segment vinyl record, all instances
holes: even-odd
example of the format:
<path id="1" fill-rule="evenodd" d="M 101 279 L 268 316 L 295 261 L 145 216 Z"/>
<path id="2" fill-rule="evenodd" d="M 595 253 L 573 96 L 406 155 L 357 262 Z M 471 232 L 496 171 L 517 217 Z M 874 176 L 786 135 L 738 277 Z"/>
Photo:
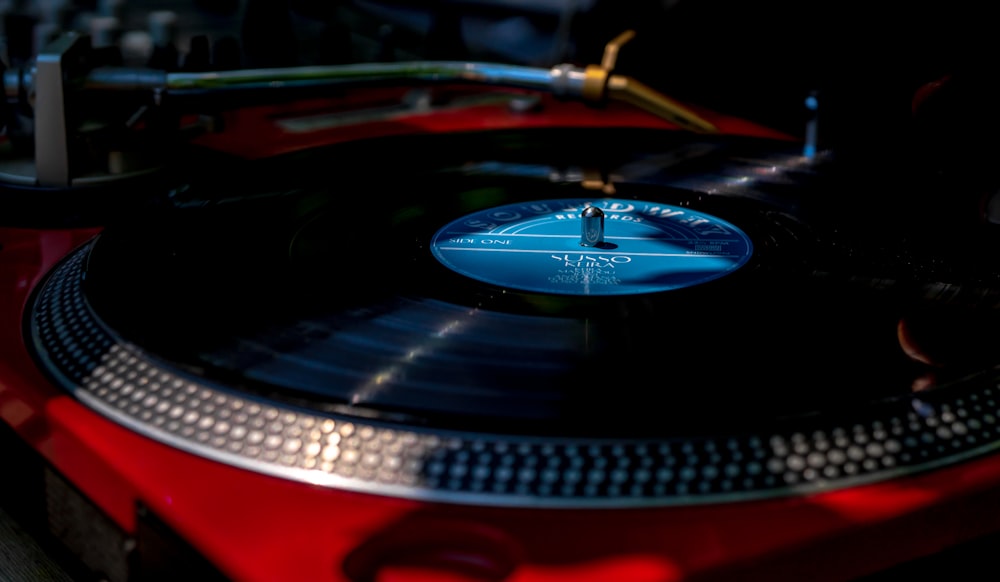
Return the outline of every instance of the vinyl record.
<path id="1" fill-rule="evenodd" d="M 443 489 L 546 499 L 630 499 L 663 504 L 695 492 L 714 495 L 772 493 L 802 482 L 833 483 L 972 454 L 984 441 L 904 458 L 903 432 L 932 430 L 912 427 L 915 389 L 946 395 L 953 382 L 968 391 L 992 366 L 989 338 L 948 361 L 919 339 L 927 321 L 973 321 L 992 333 L 995 266 L 987 261 L 959 261 L 957 271 L 942 273 L 943 258 L 994 235 L 945 223 L 928 235 L 935 213 L 916 203 L 899 212 L 890 196 L 872 199 L 880 184 L 858 184 L 846 195 L 819 160 L 805 160 L 786 143 L 725 137 L 626 150 L 613 144 L 642 142 L 626 132 L 600 145 L 561 132 L 446 136 L 436 140 L 384 140 L 274 161 L 268 166 L 174 192 L 169 207 L 109 228 L 56 273 L 41 294 L 30 323 L 41 358 L 66 387 L 131 426 L 197 452 L 261 468 L 269 459 L 287 471 L 322 469 L 339 483 L 420 483 L 419 495 Z M 597 468 L 625 457 L 635 467 L 675 463 L 680 454 L 700 478 L 643 479 L 641 472 L 587 486 L 563 472 L 547 481 L 535 475 L 499 484 L 499 460 L 466 463 L 471 451 L 499 443 L 528 451 L 511 462 L 524 470 L 546 446 L 559 462 Z M 348 463 L 344 443 L 328 458 L 319 432 L 310 453 L 300 434 L 325 418 L 337 426 L 366 427 L 369 440 L 414 430 L 412 438 L 451 439 L 437 473 L 425 463 L 404 478 L 385 467 L 386 450 L 355 442 L 356 458 Z M 881 447 L 848 461 L 858 443 L 836 436 L 850 433 Z M 284 414 L 300 436 L 265 429 Z M 369 147 L 400 163 L 388 168 L 370 161 Z M 245 403 L 267 417 L 255 433 Z M 584 462 L 567 451 L 589 446 L 596 452 Z M 823 456 L 804 464 L 803 447 Z M 587 227 L 600 228 L 598 239 L 588 239 Z M 891 425 L 902 431 L 886 444 Z M 787 443 L 820 439 L 796 449 Z M 365 451 L 376 455 L 365 472 Z"/>

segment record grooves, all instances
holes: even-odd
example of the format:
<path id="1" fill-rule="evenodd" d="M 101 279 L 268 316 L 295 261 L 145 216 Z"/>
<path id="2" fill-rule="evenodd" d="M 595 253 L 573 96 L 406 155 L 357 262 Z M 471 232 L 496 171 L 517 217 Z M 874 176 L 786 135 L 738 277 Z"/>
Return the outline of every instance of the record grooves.
<path id="1" fill-rule="evenodd" d="M 900 346 L 900 320 L 947 306 L 991 325 L 990 290 L 929 294 L 941 277 L 918 278 L 911 266 L 881 271 L 881 256 L 855 256 L 852 237 L 843 234 L 808 172 L 747 162 L 753 159 L 791 159 L 776 143 L 716 144 L 633 154 L 610 169 L 615 195 L 596 193 L 534 161 L 529 148 L 492 145 L 502 156 L 473 158 L 458 139 L 452 144 L 468 161 L 357 184 L 309 182 L 299 188 L 267 186 L 247 191 L 239 204 L 227 204 L 227 192 L 182 191 L 173 209 L 109 228 L 56 269 L 38 293 L 28 323 L 38 358 L 60 383 L 89 405 L 145 435 L 219 461 L 310 483 L 395 495 L 491 505 L 586 507 L 675 505 L 763 497 L 842 487 L 936 467 L 993 449 L 998 439 L 997 373 L 983 357 L 943 367 L 916 361 Z M 678 216 L 745 232 L 753 247 L 732 272 L 668 288 L 621 293 L 562 293 L 476 280 L 432 255 L 435 233 L 501 211 L 585 200 L 614 213 L 613 205 L 668 208 L 653 245 L 675 236 Z M 682 160 L 669 179 L 650 180 L 646 163 L 672 155 Z M 730 178 L 742 166 L 771 168 L 770 177 L 738 188 Z M 635 236 L 598 250 L 626 262 L 651 253 L 627 254 Z M 366 211 L 351 191 L 358 187 L 383 196 L 377 212 Z M 933 367 L 935 390 L 911 392 Z M 682 167 L 696 164 L 699 186 L 694 190 Z M 541 230 L 546 246 L 567 238 Z M 669 244 L 702 244 L 682 236 Z M 529 268 L 514 258 L 518 277 Z M 977 295 L 969 306 L 953 299 Z"/>

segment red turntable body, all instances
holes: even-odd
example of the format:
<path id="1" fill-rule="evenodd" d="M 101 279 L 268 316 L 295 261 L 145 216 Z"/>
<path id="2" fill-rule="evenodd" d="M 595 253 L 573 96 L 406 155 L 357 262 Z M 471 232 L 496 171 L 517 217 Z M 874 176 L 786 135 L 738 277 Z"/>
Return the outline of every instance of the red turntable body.
<path id="1" fill-rule="evenodd" d="M 846 169 L 814 134 L 812 101 L 805 101 L 800 134 L 666 96 L 615 69 L 629 33 L 611 40 L 601 65 L 542 68 L 467 60 L 213 70 L 132 68 L 103 53 L 101 18 L 92 15 L 90 34 L 58 34 L 31 58 L 4 71 L 8 102 L 0 230 L 0 416 L 4 424 L 4 504 L 39 536 L 69 552 L 82 577 L 119 582 L 192 576 L 243 581 L 598 581 L 849 580 L 891 571 L 999 531 L 998 387 L 992 336 L 999 268 L 992 256 L 967 258 L 972 244 L 988 255 L 995 235 L 981 184 L 954 179 L 955 164 L 909 180 L 880 176 L 898 168 L 845 151 Z M 577 242 L 553 255 L 563 270 L 534 279 L 528 259 L 462 262 L 450 244 L 566 238 L 561 226 L 579 201 L 602 210 L 602 243 Z M 607 271 L 641 260 L 625 221 L 655 230 L 647 244 L 681 245 L 631 280 L 620 267 L 607 291 Z M 480 224 L 516 209 L 531 215 L 507 228 Z M 895 192 L 878 201 L 864 196 L 905 182 L 907 211 Z M 674 254 L 687 257 L 683 269 L 661 272 Z M 962 191 L 946 203 L 934 198 L 945 185 Z M 538 255 L 532 241 L 506 250 Z"/>

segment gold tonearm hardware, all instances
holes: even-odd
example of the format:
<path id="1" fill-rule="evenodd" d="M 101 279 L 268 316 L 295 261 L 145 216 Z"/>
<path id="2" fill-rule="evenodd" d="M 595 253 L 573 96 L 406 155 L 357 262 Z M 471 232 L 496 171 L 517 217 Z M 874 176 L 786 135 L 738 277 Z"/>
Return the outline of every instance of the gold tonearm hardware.
<path id="1" fill-rule="evenodd" d="M 582 96 L 585 100 L 592 102 L 601 102 L 607 99 L 614 99 L 630 103 L 690 130 L 702 133 L 712 133 L 718 131 L 714 125 L 686 107 L 640 82 L 626 76 L 613 74 L 621 47 L 636 36 L 633 30 L 626 30 L 607 44 L 600 65 L 590 65 L 585 68 Z"/>

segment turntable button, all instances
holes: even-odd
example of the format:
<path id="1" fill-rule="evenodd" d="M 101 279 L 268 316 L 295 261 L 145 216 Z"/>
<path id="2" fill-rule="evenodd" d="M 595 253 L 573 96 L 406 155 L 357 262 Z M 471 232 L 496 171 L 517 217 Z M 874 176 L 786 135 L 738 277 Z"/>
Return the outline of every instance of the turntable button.
<path id="1" fill-rule="evenodd" d="M 147 17 L 147 27 L 154 46 L 159 47 L 174 46 L 177 40 L 179 34 L 178 29 L 178 16 L 176 12 L 168 10 L 158 10 L 149 13 Z"/>
<path id="2" fill-rule="evenodd" d="M 194 35 L 189 40 L 189 46 L 188 51 L 183 60 L 182 69 L 189 72 L 202 72 L 211 69 L 211 46 L 210 41 L 207 35 Z"/>
<path id="3" fill-rule="evenodd" d="M 518 545 L 505 533 L 494 528 L 475 523 L 421 517 L 406 520 L 378 534 L 354 550 L 345 560 L 343 568 L 349 579 L 358 582 L 498 582 L 508 579 L 517 566 Z"/>
<path id="4" fill-rule="evenodd" d="M 93 47 L 98 48 L 111 47 L 117 45 L 123 32 L 121 21 L 117 18 L 113 16 L 95 16 L 89 19 L 89 32 L 91 36 L 91 42 Z"/>

